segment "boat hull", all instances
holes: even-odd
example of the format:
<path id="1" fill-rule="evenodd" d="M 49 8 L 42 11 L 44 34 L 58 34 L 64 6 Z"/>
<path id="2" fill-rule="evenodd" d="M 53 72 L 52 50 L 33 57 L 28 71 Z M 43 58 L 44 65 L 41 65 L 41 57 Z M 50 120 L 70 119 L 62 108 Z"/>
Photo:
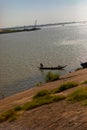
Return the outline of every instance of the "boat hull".
<path id="1" fill-rule="evenodd" d="M 62 66 L 58 67 L 39 67 L 39 69 L 44 70 L 62 70 L 67 66 Z"/>
<path id="2" fill-rule="evenodd" d="M 84 68 L 87 68 L 87 62 L 83 63 L 79 64 Z"/>

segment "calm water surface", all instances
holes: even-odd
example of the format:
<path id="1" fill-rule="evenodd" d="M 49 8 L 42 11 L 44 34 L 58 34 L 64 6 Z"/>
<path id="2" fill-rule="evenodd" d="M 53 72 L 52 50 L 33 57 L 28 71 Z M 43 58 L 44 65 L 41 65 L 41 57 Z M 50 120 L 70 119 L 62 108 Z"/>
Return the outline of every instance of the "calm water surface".
<path id="1" fill-rule="evenodd" d="M 48 28 L 43 28 L 42 30 L 33 32 L 24 32 L 18 33 L 6 34 L 0 35 L 0 93 L 2 93 L 6 96 L 8 96 L 16 93 L 30 88 L 37 84 L 39 82 L 43 82 L 45 76 L 48 71 L 45 71 L 41 72 L 38 68 L 38 67 L 41 62 L 46 66 L 58 66 L 58 64 L 63 65 L 68 65 L 64 71 L 55 71 L 62 75 L 68 73 L 69 71 L 73 71 L 77 68 L 80 67 L 80 61 L 84 61 L 83 62 L 87 61 L 87 26 L 85 23 L 85 25 L 65 26 L 60 26 Z"/>

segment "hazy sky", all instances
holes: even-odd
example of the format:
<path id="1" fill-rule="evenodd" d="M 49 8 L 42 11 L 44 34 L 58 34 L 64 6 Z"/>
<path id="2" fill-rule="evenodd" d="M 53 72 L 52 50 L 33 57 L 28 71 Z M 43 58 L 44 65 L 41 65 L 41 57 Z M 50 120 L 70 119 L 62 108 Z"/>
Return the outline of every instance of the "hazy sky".
<path id="1" fill-rule="evenodd" d="M 51 23 L 59 22 L 70 21 L 82 21 L 87 20 L 87 0 L 0 0 L 0 27 L 7 27 L 16 26 L 27 25 L 34 24 L 35 20 L 39 21 L 38 22 L 38 24 Z"/>

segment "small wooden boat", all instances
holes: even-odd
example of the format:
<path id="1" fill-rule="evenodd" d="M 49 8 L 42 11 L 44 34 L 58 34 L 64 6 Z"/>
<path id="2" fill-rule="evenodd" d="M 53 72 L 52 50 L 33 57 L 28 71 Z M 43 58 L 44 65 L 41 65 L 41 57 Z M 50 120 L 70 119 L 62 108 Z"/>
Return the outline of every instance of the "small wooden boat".
<path id="1" fill-rule="evenodd" d="M 63 66 L 53 67 L 48 67 L 40 66 L 39 69 L 44 70 L 63 70 L 67 65 Z"/>
<path id="2" fill-rule="evenodd" d="M 81 62 L 80 64 L 83 68 L 87 68 L 87 62 L 83 62 L 85 63 Z"/>

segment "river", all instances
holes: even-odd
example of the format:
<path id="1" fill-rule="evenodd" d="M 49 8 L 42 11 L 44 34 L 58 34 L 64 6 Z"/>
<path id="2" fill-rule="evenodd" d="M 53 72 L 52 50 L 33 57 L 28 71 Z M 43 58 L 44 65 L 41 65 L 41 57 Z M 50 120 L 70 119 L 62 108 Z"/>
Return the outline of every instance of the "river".
<path id="1" fill-rule="evenodd" d="M 87 61 L 87 24 L 81 24 L 77 25 L 73 25 L 57 26 L 42 28 L 41 30 L 29 32 L 22 32 L 18 33 L 2 34 L 0 36 L 0 91 L 0 95 L 4 94 L 4 96 L 8 96 L 25 90 L 30 88 L 40 82 L 44 82 L 45 78 L 46 75 L 48 71 L 40 71 L 38 68 L 39 64 L 42 63 L 46 66 L 50 66 L 67 65 L 67 67 L 62 71 L 55 71 L 53 72 L 57 72 L 61 75 L 68 73 L 70 72 L 68 71 L 74 71 L 75 69 L 80 67 L 80 61 L 84 61 L 83 62 Z"/>

